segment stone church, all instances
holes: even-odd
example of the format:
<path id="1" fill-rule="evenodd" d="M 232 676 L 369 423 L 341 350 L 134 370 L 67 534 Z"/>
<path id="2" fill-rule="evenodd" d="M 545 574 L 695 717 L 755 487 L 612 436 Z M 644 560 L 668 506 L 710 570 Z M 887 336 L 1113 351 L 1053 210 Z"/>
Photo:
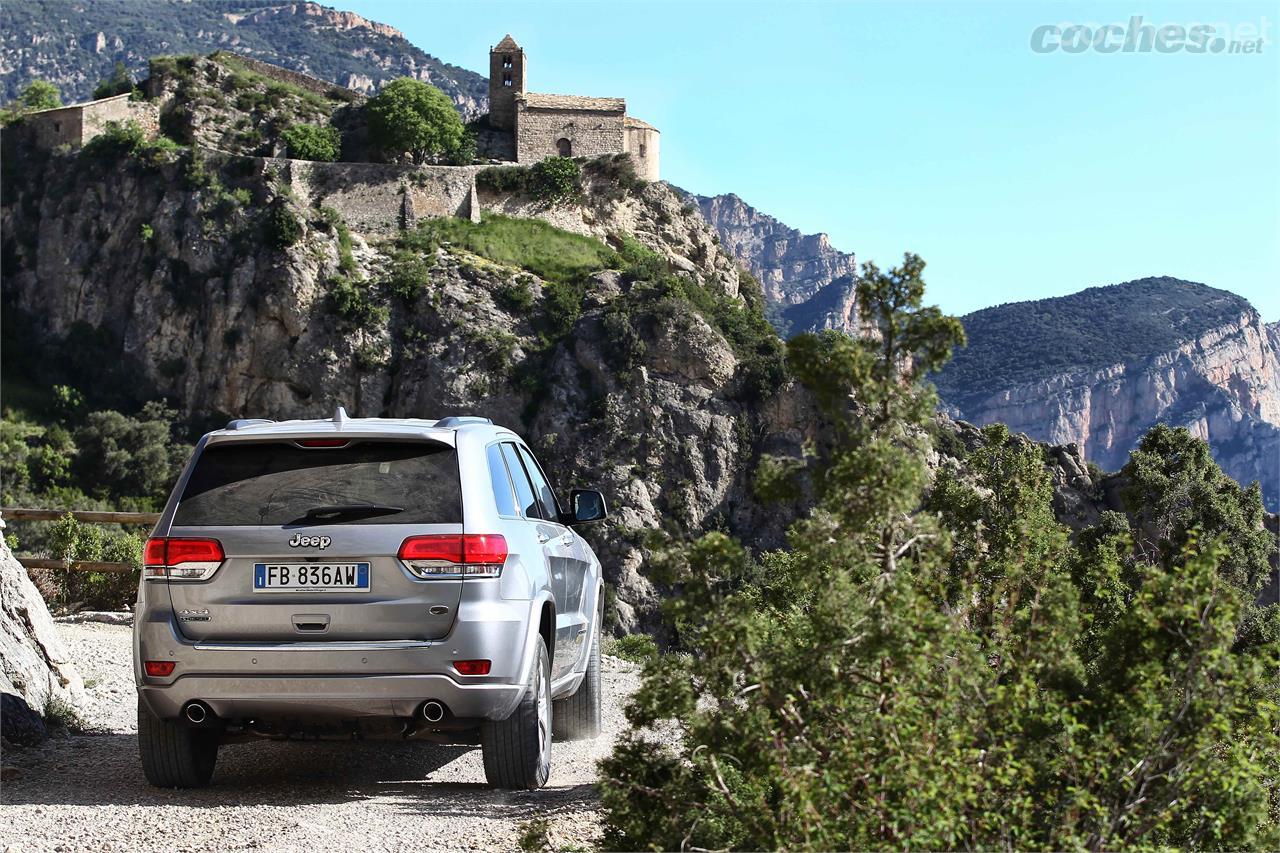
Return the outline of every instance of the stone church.
<path id="1" fill-rule="evenodd" d="M 520 164 L 534 163 L 550 156 L 592 157 L 604 154 L 629 153 L 636 160 L 637 172 L 645 180 L 659 180 L 659 131 L 651 125 L 627 115 L 625 99 L 535 93 L 526 91 L 527 62 L 525 53 L 509 33 L 490 51 L 489 128 L 513 135 L 515 160 Z"/>

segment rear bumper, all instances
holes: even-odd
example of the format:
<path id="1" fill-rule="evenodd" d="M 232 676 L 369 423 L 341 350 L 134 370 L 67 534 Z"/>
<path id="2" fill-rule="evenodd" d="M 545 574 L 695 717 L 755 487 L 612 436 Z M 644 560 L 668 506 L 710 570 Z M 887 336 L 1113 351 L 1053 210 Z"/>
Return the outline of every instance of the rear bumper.
<path id="1" fill-rule="evenodd" d="M 444 704 L 454 716 L 504 720 L 514 709 L 524 689 L 523 685 L 495 684 L 460 684 L 445 674 L 314 677 L 296 676 L 187 676 L 167 686 L 141 685 L 140 694 L 154 715 L 166 719 L 179 717 L 182 707 L 191 700 L 203 700 L 220 718 L 346 719 L 364 717 L 410 717 L 423 702 L 431 698 Z"/>
<path id="2" fill-rule="evenodd" d="M 505 719 L 513 712 L 528 684 L 540 602 L 500 600 L 464 601 L 449 636 L 434 641 L 328 642 L 315 640 L 265 643 L 193 641 L 182 636 L 168 607 L 144 610 L 134 625 L 135 675 L 140 696 L 157 718 L 177 719 L 185 703 L 194 700 L 204 701 L 218 716 L 228 719 L 253 718 L 342 719 L 365 717 L 409 717 L 427 699 L 442 702 L 455 717 Z M 452 666 L 453 660 L 486 659 L 493 663 L 489 676 L 462 676 Z M 161 678 L 144 675 L 141 661 L 170 660 L 176 663 L 172 676 Z"/>

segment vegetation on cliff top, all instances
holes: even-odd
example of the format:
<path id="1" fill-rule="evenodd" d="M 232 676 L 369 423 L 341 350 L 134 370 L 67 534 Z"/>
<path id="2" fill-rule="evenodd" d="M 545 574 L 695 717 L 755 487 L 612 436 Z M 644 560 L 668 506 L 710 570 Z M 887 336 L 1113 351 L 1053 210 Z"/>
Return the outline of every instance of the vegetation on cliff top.
<path id="1" fill-rule="evenodd" d="M 1165 276 L 1088 289 L 1068 296 L 995 306 L 962 317 L 970 342 L 933 378 L 943 399 L 953 403 L 1069 371 L 1104 367 L 1167 352 L 1205 331 L 1233 321 L 1251 309 L 1246 300 L 1228 292 Z"/>

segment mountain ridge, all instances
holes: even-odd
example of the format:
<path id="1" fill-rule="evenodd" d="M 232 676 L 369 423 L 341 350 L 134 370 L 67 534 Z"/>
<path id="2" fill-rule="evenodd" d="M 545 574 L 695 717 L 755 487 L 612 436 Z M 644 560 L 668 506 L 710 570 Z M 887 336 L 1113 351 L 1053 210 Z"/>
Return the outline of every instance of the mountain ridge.
<path id="1" fill-rule="evenodd" d="M 414 46 L 394 27 L 312 2 L 272 2 L 268 0 L 217 0 L 201 3 L 186 3 L 175 0 L 133 0 L 122 14 L 122 4 L 108 0 L 32 0 L 0 6 L 0 96 L 11 101 L 32 79 L 44 79 L 59 87 L 65 103 L 87 100 L 100 79 L 107 78 L 118 60 L 136 77 L 144 76 L 148 60 L 157 55 L 204 54 L 221 49 L 249 56 L 368 94 L 390 79 L 406 75 L 431 83 L 447 93 L 466 119 L 473 118 L 487 111 L 487 78 L 472 71 L 446 63 Z"/>
<path id="2" fill-rule="evenodd" d="M 1169 277 L 1149 277 L 1063 296 L 994 306 L 962 317 L 970 341 L 934 379 L 947 413 L 981 425 L 999 421 L 1040 441 L 1078 445 L 1087 458 L 1110 470 L 1120 467 L 1143 433 L 1159 422 L 1184 427 L 1208 441 L 1220 466 L 1239 482 L 1259 481 L 1269 509 L 1280 504 L 1275 462 L 1280 456 L 1280 324 L 1266 324 L 1246 299 L 1227 291 Z"/>

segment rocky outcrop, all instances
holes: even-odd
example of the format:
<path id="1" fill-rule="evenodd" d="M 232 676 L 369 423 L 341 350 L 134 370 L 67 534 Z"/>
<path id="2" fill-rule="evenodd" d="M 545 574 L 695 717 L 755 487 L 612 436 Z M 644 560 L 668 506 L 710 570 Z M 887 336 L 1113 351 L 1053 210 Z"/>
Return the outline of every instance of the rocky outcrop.
<path id="1" fill-rule="evenodd" d="M 759 280 L 771 310 L 771 318 L 784 334 L 833 329 L 855 334 L 858 330 L 854 289 L 856 262 L 854 255 L 834 249 L 824 233 L 806 235 L 749 205 L 736 195 L 699 196 L 681 192 L 697 206 L 719 236 L 721 244 Z"/>
<path id="2" fill-rule="evenodd" d="M 1158 422 L 1185 427 L 1209 443 L 1220 466 L 1241 484 L 1259 480 L 1267 506 L 1274 510 L 1280 497 L 1280 353 L 1274 327 L 1269 327 L 1240 299 L 1236 308 L 1216 317 L 1208 327 L 1192 328 L 1162 351 L 1107 364 L 1058 371 L 1021 363 L 1013 381 L 1001 382 L 983 378 L 1006 368 L 994 362 L 981 372 L 969 370 L 961 355 L 959 368 L 966 371 L 963 382 L 944 372 L 938 381 L 951 414 L 981 424 L 1000 422 L 1043 442 L 1077 445 L 1087 459 L 1109 470 L 1119 469 L 1142 436 Z M 1023 355 L 1016 340 L 974 340 L 976 346 L 1007 353 L 1007 361 L 1018 361 Z M 1218 299 L 1221 292 L 1204 288 L 1206 299 Z M 1109 318 L 1097 316 L 1092 322 L 1105 326 Z"/>
<path id="3" fill-rule="evenodd" d="M 57 632 L 44 600 L 5 542 L 0 536 L 0 692 L 5 706 L 0 711 L 0 726 L 4 739 L 14 743 L 29 743 L 44 737 L 45 728 L 41 718 L 55 706 L 78 713 L 83 710 L 85 699 L 84 686 Z"/>

